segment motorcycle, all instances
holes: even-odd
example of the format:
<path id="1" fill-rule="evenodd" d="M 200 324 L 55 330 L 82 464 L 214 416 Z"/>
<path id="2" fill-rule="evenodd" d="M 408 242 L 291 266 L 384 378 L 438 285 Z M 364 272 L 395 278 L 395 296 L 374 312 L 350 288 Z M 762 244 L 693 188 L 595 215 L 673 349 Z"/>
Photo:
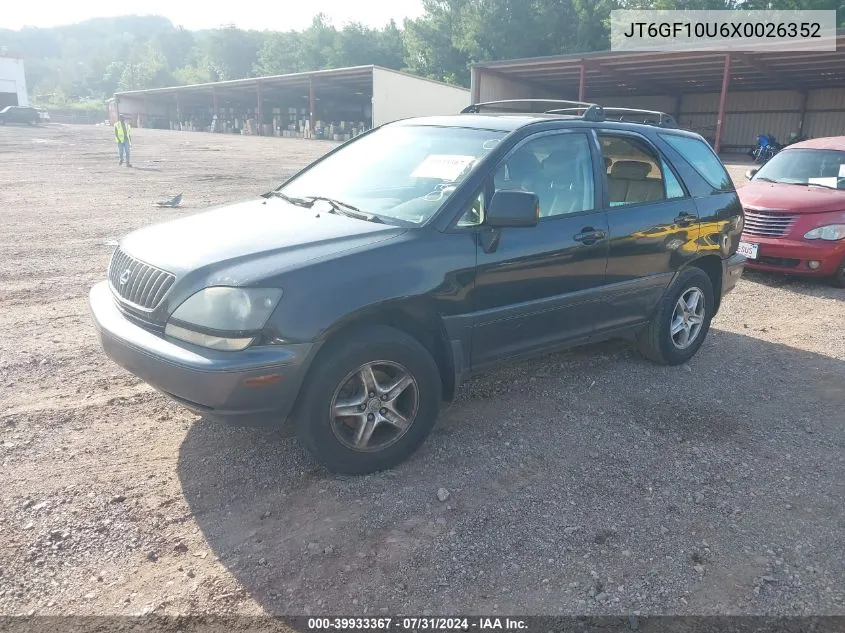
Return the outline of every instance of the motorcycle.
<path id="1" fill-rule="evenodd" d="M 774 135 L 770 134 L 760 134 L 757 138 L 757 145 L 749 151 L 749 155 L 758 163 L 763 164 L 769 160 L 783 148 L 783 145 L 779 143 Z"/>
<path id="2" fill-rule="evenodd" d="M 791 133 L 789 137 L 784 146 L 787 146 L 810 139 L 811 137 L 804 135 L 799 135 L 796 133 Z"/>

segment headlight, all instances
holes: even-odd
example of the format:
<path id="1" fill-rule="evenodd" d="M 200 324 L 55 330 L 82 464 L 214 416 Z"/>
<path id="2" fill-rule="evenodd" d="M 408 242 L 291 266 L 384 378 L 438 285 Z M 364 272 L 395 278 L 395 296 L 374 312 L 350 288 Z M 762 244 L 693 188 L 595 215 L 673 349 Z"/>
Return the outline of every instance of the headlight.
<path id="1" fill-rule="evenodd" d="M 819 227 L 807 232 L 803 238 L 812 240 L 819 239 L 830 241 L 835 241 L 845 238 L 845 224 L 833 224 Z"/>
<path id="2" fill-rule="evenodd" d="M 264 325 L 281 298 L 282 291 L 278 289 L 267 289 L 220 287 L 208 287 L 192 295 L 175 310 L 165 328 L 165 335 L 209 348 L 230 351 L 242 350 L 251 344 L 258 332 Z"/>

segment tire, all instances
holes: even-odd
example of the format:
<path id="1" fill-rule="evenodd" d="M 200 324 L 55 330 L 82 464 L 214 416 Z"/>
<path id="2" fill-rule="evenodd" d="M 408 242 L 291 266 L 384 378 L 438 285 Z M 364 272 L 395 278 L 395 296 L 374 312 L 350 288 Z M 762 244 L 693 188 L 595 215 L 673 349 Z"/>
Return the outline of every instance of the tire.
<path id="1" fill-rule="evenodd" d="M 331 472 L 349 474 L 366 474 L 392 468 L 402 462 L 416 451 L 430 433 L 438 414 L 442 398 L 442 384 L 437 365 L 431 355 L 418 341 L 402 331 L 386 326 L 371 326 L 347 331 L 328 343 L 320 352 L 306 378 L 292 416 L 296 433 L 301 443 Z M 385 403 L 379 395 L 390 397 L 386 392 L 404 374 L 410 381 L 393 401 Z M 370 399 L 363 391 L 364 384 L 361 369 L 371 366 L 376 388 L 367 389 L 376 396 Z M 343 417 L 333 415 L 334 407 L 345 401 L 344 411 L 354 411 L 354 415 Z M 404 430 L 399 422 L 403 419 L 410 421 Z M 371 434 L 365 442 L 367 431 Z"/>
<path id="2" fill-rule="evenodd" d="M 712 282 L 704 271 L 694 266 L 681 271 L 661 300 L 651 321 L 638 336 L 637 342 L 640 353 L 654 362 L 665 365 L 678 365 L 686 362 L 693 357 L 701 346 L 709 330 L 715 304 Z M 693 315 L 701 319 L 696 329 L 693 324 L 688 334 L 691 338 L 684 347 L 683 330 L 672 336 L 672 323 L 677 315 L 676 310 L 682 297 L 688 300 L 698 292 L 699 302 L 703 300 L 703 308 Z M 690 314 L 690 324 L 694 320 Z"/>
<path id="3" fill-rule="evenodd" d="M 840 288 L 845 288 L 845 260 L 844 258 L 838 269 L 836 273 L 832 276 L 831 282 L 835 287 Z"/>

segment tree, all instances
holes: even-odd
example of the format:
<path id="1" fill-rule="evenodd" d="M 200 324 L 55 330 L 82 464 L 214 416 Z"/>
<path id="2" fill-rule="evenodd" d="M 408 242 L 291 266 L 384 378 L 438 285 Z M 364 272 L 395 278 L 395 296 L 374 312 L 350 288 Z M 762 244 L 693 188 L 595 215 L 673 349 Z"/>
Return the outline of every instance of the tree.
<path id="1" fill-rule="evenodd" d="M 469 0 L 423 0 L 425 14 L 416 20 L 406 20 L 404 39 L 406 54 L 406 65 L 409 71 L 427 77 L 465 85 L 469 85 L 469 65 L 471 58 L 462 43 L 457 42 L 461 37 L 464 15 L 467 11 Z"/>
<path id="2" fill-rule="evenodd" d="M 205 57 L 207 61 L 210 74 L 213 80 L 223 80 L 244 78 L 253 76 L 253 69 L 259 44 L 260 35 L 253 31 L 243 31 L 233 26 L 213 30 L 206 42 L 205 49 Z"/>
<path id="3" fill-rule="evenodd" d="M 301 35 L 300 40 L 299 63 L 304 70 L 315 70 L 327 68 L 328 64 L 336 45 L 337 32 L 325 15 L 320 13 L 313 18 L 312 23 Z"/>
<path id="4" fill-rule="evenodd" d="M 180 26 L 175 29 L 162 31 L 158 33 L 152 38 L 153 46 L 163 54 L 167 61 L 169 67 L 174 69 L 182 67 L 188 62 L 196 43 L 192 33 Z"/>
<path id="5" fill-rule="evenodd" d="M 300 51 L 300 33 L 292 32 L 272 33 L 266 34 L 262 43 L 257 52 L 257 59 L 254 66 L 254 73 L 259 76 L 276 75 L 302 71 Z"/>

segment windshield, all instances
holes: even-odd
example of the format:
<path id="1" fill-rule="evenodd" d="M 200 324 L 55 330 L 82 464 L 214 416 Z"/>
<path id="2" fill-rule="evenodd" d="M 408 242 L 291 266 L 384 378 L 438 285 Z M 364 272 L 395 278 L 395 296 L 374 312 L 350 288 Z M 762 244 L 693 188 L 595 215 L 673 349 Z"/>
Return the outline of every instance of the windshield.
<path id="1" fill-rule="evenodd" d="M 288 183 L 280 191 L 289 197 L 304 199 L 315 197 L 329 198 L 346 205 L 352 205 L 362 212 L 402 223 L 423 224 L 437 212 L 480 159 L 500 141 L 506 132 L 464 128 L 401 125 L 382 128 L 363 137 L 328 157 Z"/>
<path id="2" fill-rule="evenodd" d="M 760 168 L 753 180 L 769 181 L 788 184 L 813 185 L 823 186 L 835 189 L 845 189 L 845 152 L 834 150 L 806 149 L 788 149 L 778 153 Z"/>

